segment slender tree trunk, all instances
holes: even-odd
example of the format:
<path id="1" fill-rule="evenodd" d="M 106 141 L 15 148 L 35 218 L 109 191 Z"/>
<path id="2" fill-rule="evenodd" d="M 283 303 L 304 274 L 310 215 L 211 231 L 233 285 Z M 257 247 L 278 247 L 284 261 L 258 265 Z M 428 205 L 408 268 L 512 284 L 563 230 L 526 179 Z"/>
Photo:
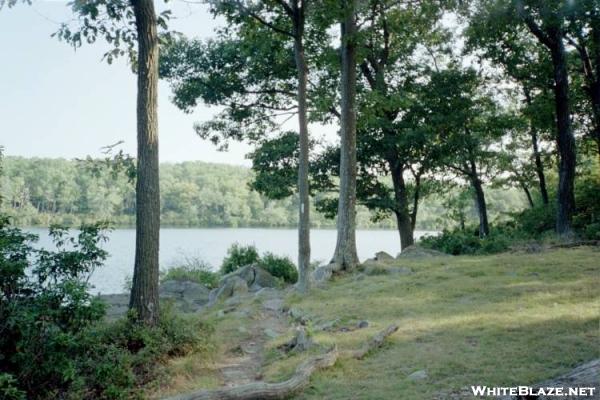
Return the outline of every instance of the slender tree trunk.
<path id="1" fill-rule="evenodd" d="M 418 211 L 418 207 L 420 199 L 420 193 L 421 175 L 419 172 L 415 177 L 415 189 L 413 197 L 413 206 L 411 216 L 411 226 L 413 233 L 413 239 L 414 237 L 414 232 L 415 230 Z"/>
<path id="2" fill-rule="evenodd" d="M 572 131 L 569 104 L 569 87 L 565 51 L 563 41 L 562 32 L 558 29 L 552 32 L 553 45 L 551 49 L 555 86 L 554 85 L 558 136 L 557 140 L 559 157 L 559 176 L 558 199 L 558 208 L 556 226 L 556 230 L 559 235 L 569 235 L 571 231 L 572 217 L 575 206 L 574 189 L 576 158 L 575 139 Z"/>
<path id="3" fill-rule="evenodd" d="M 342 54 L 341 77 L 341 131 L 340 186 L 337 220 L 337 242 L 333 260 L 338 269 L 352 270 L 358 265 L 355 234 L 357 158 L 356 153 L 356 108 L 355 104 L 356 90 L 356 30 L 355 14 L 356 0 L 343 0 L 344 17 L 341 26 L 341 42 Z"/>
<path id="4" fill-rule="evenodd" d="M 403 168 L 401 164 L 398 160 L 389 161 L 394 192 L 394 213 L 396 217 L 398 230 L 400 237 L 401 250 L 414 244 L 413 229 L 412 222 L 408 208 L 408 201 L 407 190 L 403 175 Z"/>
<path id="5" fill-rule="evenodd" d="M 309 184 L 308 180 L 309 166 L 309 139 L 307 115 L 307 79 L 308 71 L 306 63 L 303 42 L 304 19 L 303 14 L 304 10 L 298 9 L 298 5 L 296 1 L 294 4 L 295 20 L 295 33 L 294 47 L 296 64 L 298 75 L 298 110 L 299 132 L 299 160 L 298 181 L 299 203 L 298 256 L 299 277 L 298 284 L 299 291 L 303 293 L 308 291 L 310 283 L 309 277 L 310 261 L 310 227 Z"/>
<path id="6" fill-rule="evenodd" d="M 136 200 L 136 244 L 133 282 L 130 300 L 130 308 L 136 311 L 139 321 L 149 325 L 156 324 L 159 316 L 158 279 L 159 267 L 159 240 L 160 218 L 159 175 L 157 104 L 158 66 L 159 51 L 155 11 L 153 0 L 132 0 L 135 17 L 138 40 L 137 85 L 137 139 L 138 143 L 137 162 Z"/>
<path id="7" fill-rule="evenodd" d="M 489 227 L 487 211 L 487 207 L 483 188 L 482 183 L 479 177 L 475 163 L 471 160 L 471 174 L 470 178 L 475 194 L 475 198 L 479 219 L 479 235 L 481 239 L 489 235 Z"/>
<path id="8" fill-rule="evenodd" d="M 546 205 L 549 203 L 549 199 L 545 177 L 545 174 L 542 160 L 541 159 L 541 154 L 539 150 L 539 145 L 537 133 L 534 129 L 531 129 L 531 136 L 533 151 L 536 172 L 538 179 L 539 186 L 543 204 Z"/>
<path id="9" fill-rule="evenodd" d="M 525 193 L 529 204 L 531 208 L 534 208 L 534 203 L 530 192 L 528 188 L 525 184 L 522 184 L 522 188 L 524 192 Z"/>
<path id="10" fill-rule="evenodd" d="M 530 132 L 535 168 L 538 179 L 539 186 L 543 204 L 546 205 L 549 203 L 549 199 L 545 177 L 543 163 L 541 159 L 541 154 L 539 150 L 539 142 L 537 133 L 533 125 L 530 128 Z M 525 89 L 525 94 L 526 100 L 528 105 L 531 105 L 531 99 L 530 94 L 528 89 Z"/>

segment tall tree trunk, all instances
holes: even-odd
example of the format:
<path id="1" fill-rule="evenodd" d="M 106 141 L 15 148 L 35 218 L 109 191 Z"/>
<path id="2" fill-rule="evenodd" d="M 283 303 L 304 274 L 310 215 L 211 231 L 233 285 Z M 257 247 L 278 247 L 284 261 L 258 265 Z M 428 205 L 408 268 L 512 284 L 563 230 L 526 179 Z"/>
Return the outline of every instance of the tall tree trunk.
<path id="1" fill-rule="evenodd" d="M 160 218 L 159 175 L 157 104 L 158 66 L 159 51 L 156 18 L 153 0 L 132 0 L 135 17 L 138 40 L 137 83 L 137 146 L 136 219 L 136 242 L 134 272 L 130 301 L 130 308 L 136 311 L 139 321 L 149 325 L 156 324 L 159 316 L 158 279 L 159 269 L 159 240 Z"/>
<path id="2" fill-rule="evenodd" d="M 333 260 L 338 269 L 354 269 L 358 263 L 355 234 L 357 158 L 356 153 L 356 108 L 355 104 L 356 90 L 356 30 L 355 14 L 356 0 L 343 0 L 344 17 L 341 26 L 341 42 L 342 54 L 341 77 L 341 128 L 340 189 L 337 219 L 337 242 Z"/>
<path id="3" fill-rule="evenodd" d="M 575 207 L 574 186 L 576 159 L 575 139 L 572 131 L 570 114 L 569 97 L 569 87 L 565 52 L 562 33 L 561 29 L 554 29 L 551 36 L 553 45 L 551 49 L 555 86 L 554 85 L 558 136 L 557 140 L 559 157 L 559 172 L 558 205 L 556 228 L 557 233 L 561 235 L 567 235 L 571 233 L 572 216 Z"/>
<path id="4" fill-rule="evenodd" d="M 408 201 L 407 190 L 403 175 L 403 167 L 398 160 L 392 160 L 389 162 L 394 192 L 394 213 L 396 217 L 398 230 L 400 237 L 401 250 L 402 250 L 409 246 L 414 244 L 413 229 L 412 223 L 408 208 Z"/>
<path id="5" fill-rule="evenodd" d="M 298 76 L 298 110 L 299 132 L 299 159 L 298 182 L 299 201 L 298 258 L 299 275 L 298 284 L 298 290 L 303 293 L 308 291 L 310 283 L 309 277 L 310 261 L 310 227 L 309 184 L 308 180 L 309 166 L 309 139 L 307 115 L 307 80 L 308 70 L 305 57 L 303 42 L 304 20 L 304 8 L 299 9 L 297 0 L 294 3 L 294 11 L 295 15 L 294 22 L 294 44 L 295 58 Z"/>
<path id="6" fill-rule="evenodd" d="M 537 133 L 531 121 L 530 132 L 535 168 L 538 179 L 539 186 L 543 204 L 546 205 L 549 203 L 549 199 L 545 177 L 543 163 L 541 159 L 541 154 L 539 150 L 539 142 Z M 529 90 L 525 87 L 525 95 L 527 104 L 531 106 L 531 98 Z"/>
<path id="7" fill-rule="evenodd" d="M 489 227 L 487 211 L 487 207 L 483 188 L 482 183 L 479 177 L 477 169 L 475 163 L 471 160 L 471 173 L 470 177 L 471 181 L 475 194 L 475 198 L 479 219 L 479 235 L 481 239 L 489 235 Z"/>

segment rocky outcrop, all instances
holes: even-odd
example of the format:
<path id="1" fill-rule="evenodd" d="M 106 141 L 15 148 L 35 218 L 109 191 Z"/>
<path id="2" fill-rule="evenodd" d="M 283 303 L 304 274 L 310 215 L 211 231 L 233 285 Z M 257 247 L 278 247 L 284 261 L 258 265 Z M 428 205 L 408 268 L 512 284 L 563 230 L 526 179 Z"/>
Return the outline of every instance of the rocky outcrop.
<path id="1" fill-rule="evenodd" d="M 396 259 L 409 258 L 427 258 L 436 257 L 451 256 L 451 255 L 435 250 L 425 248 L 417 244 L 406 247 L 397 255 Z"/>
<path id="2" fill-rule="evenodd" d="M 159 290 L 159 295 L 162 300 L 173 299 L 182 311 L 191 312 L 196 311 L 208 303 L 210 290 L 204 285 L 188 281 L 183 281 L 169 280 L 161 284 Z"/>
<path id="3" fill-rule="evenodd" d="M 269 273 L 269 272 L 256 265 L 248 265 L 226 275 L 221 278 L 219 285 L 221 287 L 227 284 L 227 281 L 237 278 L 244 280 L 249 290 L 254 292 L 267 287 L 274 288 L 280 286 L 280 281 Z"/>
<path id="4" fill-rule="evenodd" d="M 189 281 L 183 281 L 169 280 L 161 284 L 159 288 L 159 296 L 161 301 L 173 301 L 176 307 L 179 311 L 188 313 L 200 311 L 209 301 L 210 290 L 205 286 L 201 284 Z M 100 297 L 107 305 L 107 312 L 106 314 L 108 318 L 117 318 L 127 313 L 129 306 L 129 293 L 123 293 L 121 294 L 100 295 Z"/>

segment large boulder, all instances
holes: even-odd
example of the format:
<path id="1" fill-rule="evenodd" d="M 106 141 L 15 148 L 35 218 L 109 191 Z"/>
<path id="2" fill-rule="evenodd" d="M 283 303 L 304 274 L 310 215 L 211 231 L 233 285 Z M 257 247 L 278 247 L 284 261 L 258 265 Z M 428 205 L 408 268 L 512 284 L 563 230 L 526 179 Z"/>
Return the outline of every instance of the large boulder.
<path id="1" fill-rule="evenodd" d="M 234 278 L 242 279 L 245 282 L 248 289 L 253 292 L 258 291 L 263 288 L 268 287 L 272 288 L 280 286 L 280 281 L 269 273 L 269 272 L 256 265 L 247 265 L 249 266 L 242 267 L 228 274 L 221 278 L 219 286 L 221 287 L 227 284 L 228 281 Z"/>
<path id="2" fill-rule="evenodd" d="M 321 266 L 315 269 L 312 274 L 312 278 L 314 281 L 318 283 L 327 281 L 332 277 L 333 271 L 331 265 L 324 265 L 326 266 Z"/>
<path id="3" fill-rule="evenodd" d="M 380 262 L 390 262 L 395 260 L 393 256 L 388 253 L 384 251 L 380 251 L 375 254 L 375 261 Z"/>
<path id="4" fill-rule="evenodd" d="M 112 319 L 118 318 L 126 314 L 129 308 L 129 301 L 130 297 L 129 294 L 111 294 L 107 295 L 100 295 L 99 297 L 105 302 L 107 306 L 106 313 L 107 318 Z"/>
<path id="5" fill-rule="evenodd" d="M 192 305 L 202 306 L 209 302 L 209 298 L 210 290 L 205 286 L 201 284 L 189 281 L 168 280 L 162 283 L 159 288 L 159 295 L 161 299 L 173 299 L 177 302 L 184 302 L 189 303 Z"/>
<path id="6" fill-rule="evenodd" d="M 231 297 L 238 296 L 248 293 L 248 286 L 246 281 L 240 277 L 234 275 L 225 280 L 216 293 L 214 299 L 215 302 L 221 300 L 227 299 Z"/>
<path id="7" fill-rule="evenodd" d="M 417 244 L 406 247 L 397 256 L 398 259 L 405 258 L 427 258 L 436 257 L 449 256 L 451 255 L 436 250 L 430 249 L 425 248 Z"/>

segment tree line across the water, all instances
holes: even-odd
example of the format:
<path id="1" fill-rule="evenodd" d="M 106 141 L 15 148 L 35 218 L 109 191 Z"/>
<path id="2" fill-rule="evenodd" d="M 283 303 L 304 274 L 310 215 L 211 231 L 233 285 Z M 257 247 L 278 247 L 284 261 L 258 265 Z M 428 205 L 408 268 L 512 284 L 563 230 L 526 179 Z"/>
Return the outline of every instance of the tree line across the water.
<path id="1" fill-rule="evenodd" d="M 76 226 L 85 221 L 108 220 L 115 226 L 129 227 L 135 224 L 135 186 L 124 173 L 116 173 L 108 164 L 92 169 L 87 162 L 79 160 L 7 157 L 3 161 L 4 172 L 0 182 L 3 200 L 0 211 L 11 216 L 16 224 L 22 226 L 48 226 L 52 224 Z M 164 226 L 184 227 L 297 227 L 297 197 L 291 196 L 280 199 L 271 199 L 251 189 L 256 175 L 250 168 L 201 162 L 163 163 L 160 171 L 161 189 L 161 221 Z M 416 227 L 422 230 L 440 230 L 460 225 L 462 215 L 467 223 L 476 221 L 476 210 L 469 196 L 458 201 L 462 193 L 455 189 L 448 189 L 448 196 L 457 201 L 449 202 L 442 196 L 431 194 L 424 199 L 418 217 Z M 526 206 L 524 193 L 514 190 L 492 189 L 490 197 L 490 213 L 492 221 L 506 219 L 509 214 Z M 390 217 L 378 218 L 377 214 L 362 206 L 357 211 L 357 225 L 362 228 L 395 228 L 395 221 Z M 335 219 L 329 218 L 323 213 L 314 212 L 311 223 L 315 227 L 335 228 Z M 324 194 L 316 194 L 315 199 L 323 198 Z"/>

